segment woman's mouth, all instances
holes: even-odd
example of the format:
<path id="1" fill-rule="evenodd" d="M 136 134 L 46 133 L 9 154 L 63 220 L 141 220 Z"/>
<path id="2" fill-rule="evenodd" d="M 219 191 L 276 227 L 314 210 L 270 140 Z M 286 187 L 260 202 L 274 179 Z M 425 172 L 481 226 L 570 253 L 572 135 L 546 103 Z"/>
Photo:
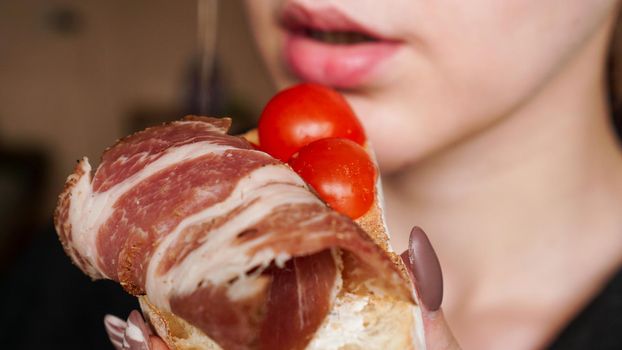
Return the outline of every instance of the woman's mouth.
<path id="1" fill-rule="evenodd" d="M 360 85 L 386 60 L 399 48 L 399 42 L 381 37 L 358 24 L 337 10 L 333 9 L 326 9 L 310 10 L 295 4 L 287 5 L 282 14 L 281 22 L 287 33 L 284 51 L 286 63 L 294 74 L 304 81 L 309 81 L 339 88 L 353 88 Z"/>
<path id="2" fill-rule="evenodd" d="M 358 32 L 336 31 L 324 31 L 311 28 L 305 28 L 298 31 L 298 34 L 306 37 L 326 44 L 339 45 L 354 45 L 364 43 L 377 42 L 377 40 L 370 36 Z"/>

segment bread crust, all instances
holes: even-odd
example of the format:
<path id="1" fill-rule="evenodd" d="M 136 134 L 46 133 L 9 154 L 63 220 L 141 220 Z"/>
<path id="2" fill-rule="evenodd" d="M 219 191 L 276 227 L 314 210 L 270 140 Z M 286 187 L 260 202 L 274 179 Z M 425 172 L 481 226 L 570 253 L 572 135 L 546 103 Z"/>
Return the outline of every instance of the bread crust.
<path id="1" fill-rule="evenodd" d="M 423 349 L 418 343 L 416 331 L 418 308 L 414 304 L 388 297 L 371 296 L 356 296 L 348 293 L 338 296 L 336 304 L 342 304 L 344 308 L 360 305 L 362 300 L 365 305 L 361 308 L 357 307 L 356 316 L 365 326 L 365 332 L 354 336 L 348 332 L 348 326 L 341 317 L 339 308 L 328 316 L 325 322 L 310 343 L 307 349 L 314 350 L 394 349 L 415 350 Z M 140 296 L 139 302 L 146 319 L 155 331 L 165 342 L 171 350 L 224 350 L 198 329 L 170 312 L 163 311 L 152 305 L 145 296 Z"/>

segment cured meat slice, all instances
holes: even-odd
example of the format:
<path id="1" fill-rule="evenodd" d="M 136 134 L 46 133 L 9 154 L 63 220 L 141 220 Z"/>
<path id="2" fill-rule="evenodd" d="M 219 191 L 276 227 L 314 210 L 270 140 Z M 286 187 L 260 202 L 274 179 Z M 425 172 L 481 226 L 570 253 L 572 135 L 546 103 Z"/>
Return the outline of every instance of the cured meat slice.
<path id="1" fill-rule="evenodd" d="M 80 161 L 60 197 L 55 217 L 57 231 L 67 253 L 79 267 L 93 278 L 106 278 L 118 281 L 132 294 L 146 294 L 154 305 L 163 310 L 174 312 L 228 349 L 303 349 L 324 319 L 341 285 L 342 254 L 344 273 L 379 293 L 388 288 L 405 299 L 411 297 L 393 263 L 354 222 L 326 207 L 288 166 L 253 148 L 243 139 L 225 134 L 230 122 L 222 119 L 191 117 L 180 121 L 148 129 L 123 139 L 104 153 L 100 166 L 91 180 L 91 167 L 86 158 Z"/>
<path id="2" fill-rule="evenodd" d="M 200 122 L 201 118 L 193 117 L 188 117 L 182 122 L 176 122 L 174 129 L 166 124 L 149 128 L 131 135 L 121 140 L 114 146 L 106 150 L 102 156 L 102 161 L 93 180 L 93 192 L 104 192 L 142 169 L 147 165 L 165 155 L 167 150 L 176 148 L 185 145 L 207 141 L 211 144 L 228 145 L 236 148 L 247 149 L 252 148 L 244 139 L 225 135 L 230 126 L 230 119 L 215 119 L 208 123 Z"/>
<path id="3" fill-rule="evenodd" d="M 233 301 L 227 297 L 226 287 L 202 286 L 191 294 L 172 298 L 170 307 L 174 313 L 187 320 L 192 320 L 194 325 L 201 329 L 225 349 L 245 349 L 250 347 L 264 350 L 277 349 L 303 349 L 311 339 L 329 311 L 336 291 L 340 285 L 336 285 L 338 273 L 331 251 L 327 250 L 314 255 L 295 258 L 289 261 L 281 269 L 273 265 L 258 282 L 263 285 L 262 292 L 251 295 L 247 298 L 237 301 Z"/>
<path id="4" fill-rule="evenodd" d="M 314 335 L 315 331 L 321 324 L 325 315 L 329 312 L 333 297 L 332 292 L 335 288 L 337 269 L 330 251 L 326 250 L 314 255 L 295 258 L 287 262 L 283 268 L 277 268 L 273 270 L 273 279 L 268 298 L 266 320 L 263 324 L 260 333 L 260 340 L 263 349 L 275 349 L 279 348 L 296 350 L 304 348 Z M 320 276 L 330 276 L 333 278 L 317 278 Z"/>
<path id="5" fill-rule="evenodd" d="M 126 192 L 116 201 L 112 215 L 100 226 L 97 241 L 100 258 L 100 264 L 110 276 L 117 273 L 121 283 L 136 294 L 144 293 L 145 275 L 148 264 L 159 240 L 171 233 L 185 219 L 221 202 L 230 195 L 237 183 L 234 179 L 240 179 L 248 175 L 254 170 L 264 166 L 277 164 L 277 161 L 259 152 L 247 152 L 234 149 L 225 151 L 220 154 L 211 153 L 197 158 L 177 163 L 148 177 Z M 187 240 L 182 241 L 182 246 L 191 241 Z M 211 232 L 204 227 L 202 231 Z M 212 221 L 222 217 L 216 216 Z"/>

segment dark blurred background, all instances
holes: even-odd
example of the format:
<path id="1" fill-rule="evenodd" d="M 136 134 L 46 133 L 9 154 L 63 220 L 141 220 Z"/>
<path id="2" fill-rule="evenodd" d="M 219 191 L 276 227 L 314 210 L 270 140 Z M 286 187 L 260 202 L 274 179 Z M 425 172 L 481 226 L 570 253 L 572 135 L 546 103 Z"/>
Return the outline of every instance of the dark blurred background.
<path id="1" fill-rule="evenodd" d="M 125 295 L 117 285 L 103 281 L 92 283 L 64 255 L 52 227 L 51 218 L 56 198 L 78 158 L 88 156 L 95 165 L 103 149 L 120 137 L 145 126 L 179 118 L 190 112 L 234 117 L 234 131 L 240 132 L 248 129 L 273 91 L 250 38 L 240 0 L 219 1 L 214 8 L 215 0 L 105 0 L 0 0 L 0 336 L 0 347 L 16 349 L 112 349 L 104 334 L 102 318 L 107 311 L 125 317 L 136 302 Z M 215 47 L 207 60 L 204 39 L 216 31 Z M 205 16 L 200 24 L 198 18 L 198 7 L 217 12 L 216 16 Z"/>

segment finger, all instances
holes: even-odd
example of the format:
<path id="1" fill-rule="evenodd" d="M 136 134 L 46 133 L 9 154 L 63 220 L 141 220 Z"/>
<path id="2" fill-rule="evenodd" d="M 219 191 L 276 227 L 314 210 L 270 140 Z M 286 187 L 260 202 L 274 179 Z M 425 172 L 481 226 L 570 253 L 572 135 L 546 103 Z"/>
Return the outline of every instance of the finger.
<path id="1" fill-rule="evenodd" d="M 104 318 L 105 329 L 111 342 L 116 350 L 122 350 L 123 346 L 123 339 L 125 330 L 127 327 L 127 323 L 119 318 L 115 316 L 111 315 L 106 315 Z"/>
<path id="2" fill-rule="evenodd" d="M 133 310 L 126 321 L 112 315 L 106 315 L 104 318 L 104 323 L 106 331 L 112 343 L 116 350 L 152 350 L 151 332 L 141 315 L 137 310 Z M 160 347 L 155 349 L 169 349 L 164 345 L 164 348 Z"/>
<path id="3" fill-rule="evenodd" d="M 149 340 L 150 333 L 149 329 L 141 315 L 137 310 L 133 310 L 130 314 L 127 321 L 127 327 L 125 331 L 124 338 L 125 344 L 128 344 L 127 349 L 132 350 L 151 350 L 150 347 L 151 344 Z"/>
<path id="4" fill-rule="evenodd" d="M 151 337 L 150 335 L 151 346 L 151 350 L 169 350 L 169 349 L 165 342 L 160 338 L 152 335 Z"/>
<path id="5" fill-rule="evenodd" d="M 420 227 L 414 227 L 410 233 L 408 250 L 402 253 L 401 256 L 409 272 L 419 300 L 421 305 L 425 334 L 427 348 L 431 350 L 452 350 L 460 348 L 446 322 L 442 311 L 440 308 L 443 296 L 443 283 L 441 267 L 437 256 L 425 232 Z"/>
<path id="6" fill-rule="evenodd" d="M 460 347 L 447 324 L 441 308 L 436 311 L 429 311 L 422 307 L 422 312 L 425 334 L 426 344 L 428 350 L 458 350 Z"/>

